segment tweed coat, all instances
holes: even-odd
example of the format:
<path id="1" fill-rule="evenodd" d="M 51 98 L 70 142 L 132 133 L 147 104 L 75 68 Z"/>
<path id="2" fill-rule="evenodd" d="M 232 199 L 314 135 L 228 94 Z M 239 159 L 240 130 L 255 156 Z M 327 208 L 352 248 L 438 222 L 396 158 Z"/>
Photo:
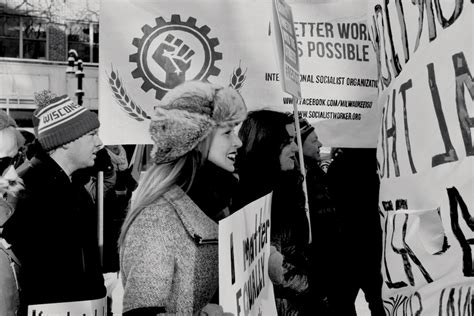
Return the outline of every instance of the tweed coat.
<path id="1" fill-rule="evenodd" d="M 189 197 L 179 186 L 173 186 L 170 190 L 140 213 L 130 227 L 120 254 L 120 262 L 124 291 L 123 308 L 124 312 L 139 308 L 154 307 L 165 307 L 166 313 L 191 314 L 200 311 L 211 299 L 218 289 L 218 248 L 217 244 L 218 224 L 207 216 Z"/>

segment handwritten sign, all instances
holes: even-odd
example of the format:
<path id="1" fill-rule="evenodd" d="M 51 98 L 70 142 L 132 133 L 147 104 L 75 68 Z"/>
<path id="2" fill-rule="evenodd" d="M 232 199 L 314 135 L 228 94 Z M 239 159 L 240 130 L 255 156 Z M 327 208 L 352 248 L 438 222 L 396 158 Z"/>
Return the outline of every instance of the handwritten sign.
<path id="1" fill-rule="evenodd" d="M 384 236 L 382 270 L 384 281 L 382 290 L 385 309 L 388 315 L 473 315 L 474 274 L 473 244 L 474 232 L 474 166 L 472 132 L 474 125 L 474 67 L 472 37 L 473 1 L 424 1 L 415 3 L 401 2 L 371 1 L 370 6 L 370 16 L 369 33 L 376 53 L 378 66 L 378 106 L 382 108 L 382 114 L 377 151 L 381 182 L 379 205 Z"/>
<path id="2" fill-rule="evenodd" d="M 246 206 L 237 212 L 219 222 L 219 301 L 225 312 L 230 312 L 237 316 L 242 315 L 276 315 L 273 287 L 268 275 L 268 262 L 270 254 L 270 236 L 271 224 L 270 219 L 271 193 Z"/>

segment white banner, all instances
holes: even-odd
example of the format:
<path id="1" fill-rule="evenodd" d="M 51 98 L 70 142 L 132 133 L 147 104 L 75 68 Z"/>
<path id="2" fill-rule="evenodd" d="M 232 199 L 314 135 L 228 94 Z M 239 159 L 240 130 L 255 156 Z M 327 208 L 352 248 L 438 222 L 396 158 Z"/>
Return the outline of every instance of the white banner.
<path id="1" fill-rule="evenodd" d="M 246 206 L 237 212 L 219 222 L 219 302 L 225 311 L 237 316 L 244 315 L 276 315 L 276 310 L 273 287 L 268 275 L 268 262 L 270 254 L 270 233 L 271 193 Z"/>
<path id="2" fill-rule="evenodd" d="M 463 315 L 473 315 L 474 287 L 474 263 L 473 259 L 474 239 L 474 150 L 472 138 L 474 123 L 473 2 L 456 0 L 416 1 L 394 1 L 389 3 L 374 0 L 369 5 L 370 21 L 369 29 L 378 60 L 379 92 L 378 105 L 384 108 L 377 150 L 381 179 L 380 201 L 379 205 L 384 233 L 384 247 L 382 269 L 384 279 L 383 298 L 387 315 Z"/>
<path id="3" fill-rule="evenodd" d="M 107 302 L 105 296 L 104 298 L 95 300 L 80 301 L 60 303 L 43 304 L 31 305 L 28 306 L 28 316 L 51 316 L 55 315 L 80 316 L 107 316 Z"/>
<path id="4" fill-rule="evenodd" d="M 159 0 L 101 0 L 100 31 L 107 36 L 101 37 L 99 77 L 99 112 L 101 123 L 100 135 L 105 144 L 130 143 L 151 143 L 148 133 L 149 120 L 155 106 L 169 90 L 184 80 L 205 80 L 223 85 L 231 85 L 240 90 L 250 110 L 266 107 L 281 111 L 292 111 L 292 98 L 282 91 L 274 40 L 271 1 L 239 0 Z M 292 8 L 300 65 L 302 98 L 298 105 L 301 114 L 315 125 L 321 141 L 327 146 L 352 147 L 375 147 L 380 112 L 373 103 L 376 96 L 377 72 L 366 25 L 366 1 L 336 1 L 318 4 L 294 0 L 288 2 Z"/>

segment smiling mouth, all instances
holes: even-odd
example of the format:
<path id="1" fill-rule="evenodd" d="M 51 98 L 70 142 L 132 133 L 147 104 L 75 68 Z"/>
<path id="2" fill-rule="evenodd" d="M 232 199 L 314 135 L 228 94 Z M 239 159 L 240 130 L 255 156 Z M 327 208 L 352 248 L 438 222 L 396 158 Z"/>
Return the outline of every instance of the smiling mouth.
<path id="1" fill-rule="evenodd" d="M 233 153 L 229 153 L 227 156 L 227 158 L 233 162 L 235 162 L 236 157 L 236 153 L 234 151 Z"/>

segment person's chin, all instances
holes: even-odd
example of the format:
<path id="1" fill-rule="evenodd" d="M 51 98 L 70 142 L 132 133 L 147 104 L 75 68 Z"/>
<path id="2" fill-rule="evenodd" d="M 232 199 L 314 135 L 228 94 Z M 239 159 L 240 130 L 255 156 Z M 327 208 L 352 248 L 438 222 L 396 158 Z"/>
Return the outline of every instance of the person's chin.
<path id="1" fill-rule="evenodd" d="M 229 172 L 234 172 L 235 170 L 235 169 L 234 165 L 226 165 L 224 169 L 223 167 L 223 169 Z"/>

